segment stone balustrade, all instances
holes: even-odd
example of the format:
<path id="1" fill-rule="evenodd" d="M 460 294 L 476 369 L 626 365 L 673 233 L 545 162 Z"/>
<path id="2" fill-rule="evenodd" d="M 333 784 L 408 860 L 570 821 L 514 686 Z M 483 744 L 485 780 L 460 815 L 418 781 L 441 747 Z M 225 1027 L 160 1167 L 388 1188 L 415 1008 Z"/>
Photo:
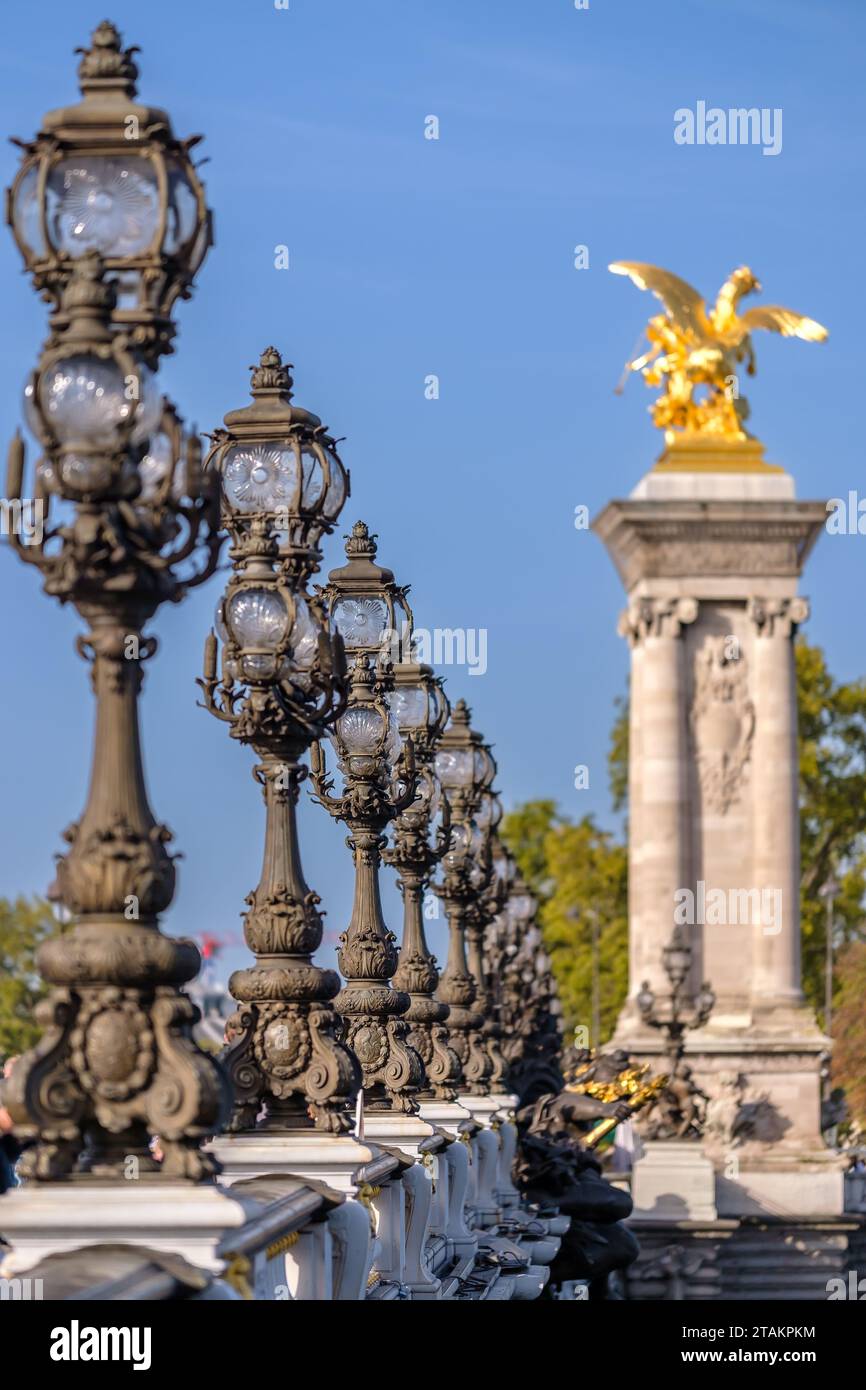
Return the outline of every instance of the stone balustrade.
<path id="1" fill-rule="evenodd" d="M 353 1171 L 344 1191 L 315 1177 L 282 1171 L 243 1176 L 228 1175 L 208 1189 L 208 1215 L 196 1216 L 197 1201 L 182 1206 L 183 1186 L 140 1183 L 122 1193 L 127 1203 L 125 1223 L 110 1209 L 103 1230 L 75 1222 L 75 1189 L 68 1196 L 65 1229 L 57 1230 L 59 1213 L 53 1202 L 35 1222 L 32 1200 L 26 1204 L 28 1226 L 15 1226 L 15 1193 L 4 1204 L 4 1226 L 15 1245 L 0 1268 L 15 1298 L 15 1278 L 42 1279 L 46 1297 L 107 1300 L 250 1299 L 265 1301 L 523 1300 L 539 1297 L 569 1218 L 543 1215 L 522 1205 L 510 1177 L 517 1132 L 508 1121 L 483 1124 L 469 1119 L 453 1134 L 434 1126 L 415 1156 L 393 1146 L 358 1144 L 367 1158 Z M 107 1238 L 115 1230 L 126 1238 L 117 1244 Z M 52 1254 L 43 1244 L 50 1225 Z M 158 1204 L 162 1213 L 158 1224 L 152 1220 Z"/>

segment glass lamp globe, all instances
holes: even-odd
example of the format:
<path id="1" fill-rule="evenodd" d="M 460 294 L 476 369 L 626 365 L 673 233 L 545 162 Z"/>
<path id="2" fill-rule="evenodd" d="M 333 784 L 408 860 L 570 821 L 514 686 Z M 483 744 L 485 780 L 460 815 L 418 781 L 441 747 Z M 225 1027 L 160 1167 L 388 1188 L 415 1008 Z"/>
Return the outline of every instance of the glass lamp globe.
<path id="1" fill-rule="evenodd" d="M 371 596 L 339 599 L 332 609 L 332 617 L 335 627 L 340 633 L 347 651 L 376 650 L 382 646 L 391 629 L 391 619 L 387 604 L 383 598 Z"/>
<path id="2" fill-rule="evenodd" d="M 273 444 L 252 444 L 237 447 L 227 452 L 223 464 L 223 492 L 228 504 L 233 511 L 243 514 L 267 513 L 289 508 L 297 491 L 298 467 L 294 449 Z"/>
<path id="3" fill-rule="evenodd" d="M 671 940 L 663 949 L 663 958 L 665 970 L 673 986 L 677 987 L 683 984 L 688 974 L 692 958 L 692 950 L 678 926 L 673 932 Z"/>
<path id="4" fill-rule="evenodd" d="M 473 748 L 473 777 L 477 787 L 487 789 L 492 785 L 496 772 L 496 766 L 492 756 L 484 744 Z"/>
<path id="5" fill-rule="evenodd" d="M 105 257 L 120 258 L 140 256 L 153 244 L 160 227 L 160 196 L 156 168 L 141 152 L 131 150 L 124 156 L 77 155 L 59 160 L 49 171 L 45 187 L 47 233 L 51 248 L 63 255 L 75 257 L 96 249 Z M 175 240 L 180 221 L 175 214 Z"/>
<path id="6" fill-rule="evenodd" d="M 466 789 L 472 786 L 473 778 L 473 751 L 469 749 L 441 749 L 436 753 L 435 763 L 437 775 L 444 789 L 453 791 Z"/>
<path id="7" fill-rule="evenodd" d="M 276 590 L 265 588 L 246 588 L 235 593 L 224 607 L 225 621 L 233 639 L 241 649 L 241 673 L 252 680 L 271 680 L 276 674 L 277 664 L 276 651 L 288 633 L 289 615 L 285 602 Z"/>
<path id="8" fill-rule="evenodd" d="M 240 515 L 274 514 L 278 530 L 290 531 L 293 517 L 321 514 L 330 523 L 337 517 L 344 503 L 348 488 L 347 475 L 334 454 L 319 443 L 303 443 L 298 437 L 279 441 L 254 440 L 231 447 L 224 452 L 221 463 L 223 494 L 230 509 Z"/>
<path id="9" fill-rule="evenodd" d="M 413 686 L 397 686 L 390 697 L 390 707 L 402 732 L 427 729 L 430 710 L 428 692 L 422 684 Z"/>
<path id="10" fill-rule="evenodd" d="M 497 878 L 504 887 L 507 887 L 513 879 L 513 865 L 510 856 L 505 853 L 498 853 L 494 860 L 494 871 Z"/>
<path id="11" fill-rule="evenodd" d="M 147 450 L 138 465 L 141 482 L 141 497 L 145 501 L 151 500 L 160 492 L 166 479 L 176 466 L 173 442 L 165 432 L 157 431 L 148 441 Z"/>
<path id="12" fill-rule="evenodd" d="M 291 658 L 294 668 L 301 671 L 308 671 L 314 663 L 318 652 L 318 641 L 321 628 L 315 619 L 309 605 L 303 597 L 295 596 L 295 615 L 290 640 L 292 654 Z"/>
<path id="13" fill-rule="evenodd" d="M 453 870 L 468 870 L 471 874 L 473 867 L 472 853 L 473 845 L 473 828 L 471 824 L 466 822 L 461 822 L 451 826 L 449 844 L 443 863 Z"/>
<path id="14" fill-rule="evenodd" d="M 302 596 L 295 595 L 295 615 L 289 639 L 289 650 L 280 665 L 279 676 L 281 681 L 306 693 L 312 688 L 313 671 L 319 652 L 319 639 L 323 629 L 310 606 Z"/>
<path id="15" fill-rule="evenodd" d="M 189 150 L 196 141 L 179 141 L 173 133 L 168 113 L 137 101 L 135 48 L 124 49 L 119 31 L 106 20 L 93 31 L 90 48 L 77 50 L 82 54 L 78 72 L 83 101 L 47 113 L 37 139 L 29 144 L 7 200 L 13 234 L 38 290 L 58 306 L 77 260 L 95 251 L 105 259 L 107 276 L 117 289 L 115 323 L 134 329 L 139 347 L 151 361 L 170 348 L 173 327 L 168 317 L 178 297 L 186 294 L 211 242 L 210 216 Z"/>
<path id="16" fill-rule="evenodd" d="M 485 869 L 477 861 L 473 860 L 470 868 L 469 879 L 472 887 L 479 890 L 484 887 L 486 879 Z"/>
<path id="17" fill-rule="evenodd" d="M 482 831 L 491 832 L 500 824 L 503 815 L 501 803 L 495 794 L 485 791 L 482 795 L 474 818 L 478 826 Z M 497 874 L 501 876 L 500 862 L 504 861 L 504 855 L 501 859 L 497 859 Z"/>
<path id="18" fill-rule="evenodd" d="M 398 595 L 383 595 L 372 593 L 347 596 L 336 600 L 332 610 L 333 620 L 343 639 L 347 651 L 372 651 L 387 650 L 393 661 L 398 661 L 406 639 L 406 634 L 411 631 L 411 618 L 407 605 Z"/>
<path id="19" fill-rule="evenodd" d="M 428 775 L 421 779 L 419 783 L 418 797 L 424 802 L 428 817 L 432 823 L 439 817 L 442 806 L 442 796 L 440 784 L 434 772 L 428 772 Z"/>
<path id="20" fill-rule="evenodd" d="M 351 756 L 361 755 L 371 757 L 375 755 L 379 749 L 386 731 L 382 715 L 374 706 L 357 705 L 347 710 L 337 721 L 336 732 L 333 741 L 338 752 Z"/>
<path id="21" fill-rule="evenodd" d="M 506 908 L 509 918 L 518 926 L 531 920 L 535 907 L 534 900 L 529 894 L 520 892 L 511 895 Z"/>
<path id="22" fill-rule="evenodd" d="M 321 508 L 322 515 L 332 523 L 340 514 L 348 493 L 348 483 L 345 471 L 330 451 L 325 451 L 321 445 L 300 445 L 300 474 L 302 481 L 300 502 L 303 511 L 312 513 Z"/>
<path id="23" fill-rule="evenodd" d="M 695 1000 L 695 1006 L 698 1013 L 704 1019 L 708 1017 L 714 1008 L 716 1001 L 716 997 L 709 982 L 703 982 L 700 990 Z"/>
<path id="24" fill-rule="evenodd" d="M 60 446 L 76 446 L 83 449 L 113 451 L 125 443 L 123 426 L 135 417 L 131 435 L 133 442 L 142 442 L 158 425 L 162 409 L 162 400 L 151 375 L 144 366 L 139 368 L 139 403 L 129 396 L 126 379 L 118 362 L 82 352 L 57 360 L 41 376 L 36 390 L 25 391 L 25 408 L 34 424 L 34 397 L 38 402 L 42 416 Z"/>
<path id="25" fill-rule="evenodd" d="M 641 1014 L 645 1016 L 651 1013 L 654 1007 L 655 1001 L 655 996 L 647 981 L 643 982 L 641 988 L 636 997 L 636 1003 Z"/>

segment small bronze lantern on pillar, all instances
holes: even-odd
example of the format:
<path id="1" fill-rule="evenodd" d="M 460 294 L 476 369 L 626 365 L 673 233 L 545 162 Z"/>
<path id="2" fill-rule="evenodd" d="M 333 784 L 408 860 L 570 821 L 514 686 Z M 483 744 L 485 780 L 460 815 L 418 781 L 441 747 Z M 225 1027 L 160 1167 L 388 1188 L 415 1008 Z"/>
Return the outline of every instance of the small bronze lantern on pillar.
<path id="1" fill-rule="evenodd" d="M 645 1130 L 646 1136 L 653 1139 L 695 1139 L 701 1136 L 704 1121 L 706 1097 L 695 1082 L 691 1069 L 685 1061 L 685 1035 L 703 1025 L 712 1013 L 716 1000 L 710 982 L 703 981 L 695 998 L 689 999 L 687 990 L 694 952 L 681 926 L 677 924 L 662 952 L 663 964 L 671 988 L 667 1000 L 658 1001 L 648 982 L 644 981 L 636 998 L 641 1017 L 645 1024 L 664 1033 L 668 1075 L 667 1083 L 648 1115 Z"/>

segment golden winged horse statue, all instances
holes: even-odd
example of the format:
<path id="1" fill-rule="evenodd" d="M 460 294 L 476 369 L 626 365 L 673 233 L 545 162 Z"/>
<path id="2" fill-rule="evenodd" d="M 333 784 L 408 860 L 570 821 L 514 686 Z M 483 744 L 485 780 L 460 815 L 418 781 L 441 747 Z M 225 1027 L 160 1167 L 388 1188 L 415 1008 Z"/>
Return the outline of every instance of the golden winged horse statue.
<path id="1" fill-rule="evenodd" d="M 653 423 L 664 431 L 668 445 L 685 436 L 701 435 L 736 443 L 751 439 L 744 426 L 750 409 L 738 386 L 742 363 L 748 376 L 756 371 L 751 331 L 762 328 L 815 343 L 827 339 L 828 331 L 813 319 L 777 305 L 760 305 L 739 313 L 740 301 L 762 287 L 749 267 L 738 267 L 723 285 L 711 310 L 697 290 L 673 273 L 646 263 L 616 262 L 608 266 L 611 272 L 629 277 L 638 288 L 651 291 L 662 303 L 666 311 L 651 318 L 646 330 L 648 346 L 642 354 L 627 362 L 619 393 L 629 372 L 640 372 L 648 386 L 665 388 L 651 408 Z"/>

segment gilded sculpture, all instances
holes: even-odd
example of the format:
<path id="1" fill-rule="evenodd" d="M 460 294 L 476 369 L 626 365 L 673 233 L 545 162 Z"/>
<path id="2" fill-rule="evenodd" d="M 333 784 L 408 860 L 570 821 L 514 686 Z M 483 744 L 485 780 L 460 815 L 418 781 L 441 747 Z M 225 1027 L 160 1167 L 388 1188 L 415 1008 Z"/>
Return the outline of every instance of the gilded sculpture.
<path id="1" fill-rule="evenodd" d="M 639 289 L 651 291 L 663 304 L 665 313 L 652 316 L 646 328 L 647 347 L 637 356 L 627 362 L 618 393 L 630 372 L 639 372 L 648 386 L 663 388 L 650 409 L 654 425 L 665 432 L 667 446 L 694 440 L 740 445 L 753 441 L 745 426 L 751 410 L 739 387 L 742 371 L 752 377 L 757 371 L 751 333 L 760 328 L 813 343 L 825 341 L 829 331 L 814 319 L 777 305 L 759 305 L 740 312 L 741 300 L 762 290 L 758 279 L 747 266 L 739 266 L 723 284 L 711 309 L 701 294 L 681 278 L 657 266 L 635 262 L 613 262 L 608 269 L 613 273 L 627 276 Z"/>

